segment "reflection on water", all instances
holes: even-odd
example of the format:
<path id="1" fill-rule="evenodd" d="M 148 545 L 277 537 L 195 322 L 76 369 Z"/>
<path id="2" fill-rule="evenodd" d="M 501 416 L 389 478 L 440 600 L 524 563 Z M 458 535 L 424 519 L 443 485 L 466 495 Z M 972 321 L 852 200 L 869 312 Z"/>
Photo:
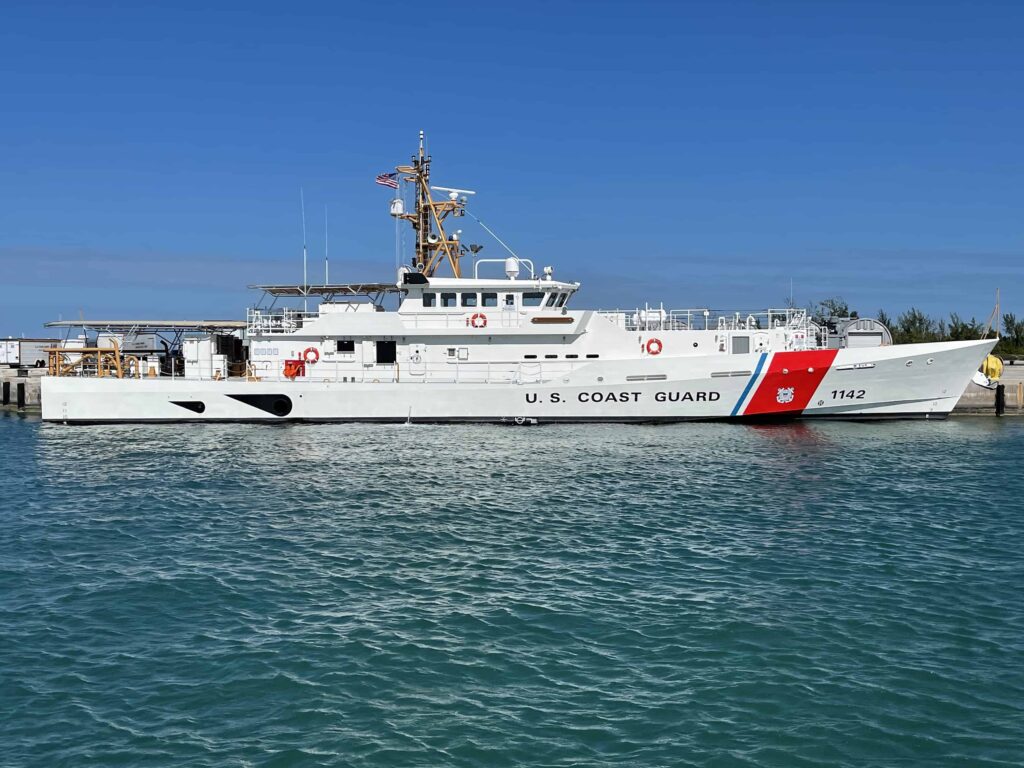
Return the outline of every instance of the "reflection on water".
<path id="1" fill-rule="evenodd" d="M 996 483 L 1010 499 L 1020 494 L 1024 424 L 991 418 L 946 423 L 496 427 L 479 426 L 249 425 L 66 427 L 4 417 L 0 567 L 1 675 L 9 705 L 4 738 L 11 764 L 324 765 L 718 765 L 1015 764 L 1024 723 L 1022 523 L 1012 504 L 989 502 Z"/>

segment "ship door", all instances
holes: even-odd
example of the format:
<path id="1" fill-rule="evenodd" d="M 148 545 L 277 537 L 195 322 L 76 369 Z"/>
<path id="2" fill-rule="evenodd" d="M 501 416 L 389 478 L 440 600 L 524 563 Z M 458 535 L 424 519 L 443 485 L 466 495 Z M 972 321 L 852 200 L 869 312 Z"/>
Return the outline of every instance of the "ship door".
<path id="1" fill-rule="evenodd" d="M 397 342 L 393 340 L 387 341 L 380 340 L 376 342 L 376 363 L 382 365 L 395 365 L 397 358 Z"/>
<path id="2" fill-rule="evenodd" d="M 421 344 L 412 344 L 409 349 L 409 366 L 408 370 L 410 375 L 417 376 L 424 376 L 426 371 L 425 356 L 425 345 Z"/>

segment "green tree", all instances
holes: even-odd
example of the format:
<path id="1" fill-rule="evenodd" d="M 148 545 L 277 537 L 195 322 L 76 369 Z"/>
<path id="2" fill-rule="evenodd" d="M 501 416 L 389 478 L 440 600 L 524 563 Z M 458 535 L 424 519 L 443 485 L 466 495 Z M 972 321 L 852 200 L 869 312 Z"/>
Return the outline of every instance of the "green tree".
<path id="1" fill-rule="evenodd" d="M 1007 313 L 1003 315 L 1003 335 L 1014 348 L 1024 348 L 1024 320 L 1018 320 L 1014 313 Z"/>
<path id="2" fill-rule="evenodd" d="M 891 328 L 895 343 L 915 343 L 932 342 L 941 340 L 945 325 L 937 322 L 915 307 L 911 308 L 900 315 L 895 324 L 895 328 Z"/>
<path id="3" fill-rule="evenodd" d="M 1018 320 L 1014 313 L 1005 313 L 1002 317 L 1002 332 L 1000 340 L 994 351 L 999 355 L 1019 355 L 1024 354 L 1024 320 Z"/>
<path id="4" fill-rule="evenodd" d="M 825 325 L 829 319 L 845 318 L 850 317 L 854 318 L 858 316 L 856 311 L 851 311 L 847 302 L 841 297 L 836 296 L 824 299 L 809 307 L 809 314 L 812 320 L 819 325 Z"/>
<path id="5" fill-rule="evenodd" d="M 955 312 L 950 314 L 950 318 L 946 334 L 943 335 L 950 340 L 971 340 L 981 338 L 984 331 L 984 327 L 972 317 L 969 321 L 963 319 Z"/>

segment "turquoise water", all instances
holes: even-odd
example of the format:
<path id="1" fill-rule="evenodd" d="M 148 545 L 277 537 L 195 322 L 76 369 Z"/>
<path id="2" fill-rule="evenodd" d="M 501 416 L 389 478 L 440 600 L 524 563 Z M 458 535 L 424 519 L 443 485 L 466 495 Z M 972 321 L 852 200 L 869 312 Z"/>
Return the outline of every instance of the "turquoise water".
<path id="1" fill-rule="evenodd" d="M 920 766 L 1018 766 L 1024 756 L 1024 420 L 973 419 L 934 423 L 752 427 L 735 425 L 511 427 L 355 426 L 171 426 L 63 427 L 2 415 L 0 474 L 0 765 L 11 766 Z"/>

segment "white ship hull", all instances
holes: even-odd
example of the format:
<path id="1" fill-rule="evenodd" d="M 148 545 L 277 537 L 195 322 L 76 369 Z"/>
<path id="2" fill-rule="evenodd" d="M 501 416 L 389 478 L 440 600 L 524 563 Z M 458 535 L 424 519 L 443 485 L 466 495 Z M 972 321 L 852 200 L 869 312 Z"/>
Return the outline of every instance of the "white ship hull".
<path id="1" fill-rule="evenodd" d="M 995 340 L 888 346 L 860 349 L 786 351 L 732 355 L 703 355 L 595 361 L 545 380 L 473 383 L 416 379 L 398 374 L 393 381 L 265 380 L 228 379 L 43 377 L 42 382 L 42 415 L 45 421 L 67 423 L 140 422 L 265 422 L 288 421 L 333 422 L 486 422 L 511 423 L 594 422 L 669 422 L 699 420 L 750 420 L 810 418 L 886 419 L 901 418 L 944 418 L 952 410 L 978 366 L 995 344 Z"/>

